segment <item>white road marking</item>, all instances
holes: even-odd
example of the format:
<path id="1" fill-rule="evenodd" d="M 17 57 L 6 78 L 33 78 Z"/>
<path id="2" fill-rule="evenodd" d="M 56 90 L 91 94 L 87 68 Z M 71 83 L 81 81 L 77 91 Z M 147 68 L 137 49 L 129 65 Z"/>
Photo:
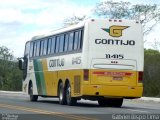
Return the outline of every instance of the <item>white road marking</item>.
<path id="1" fill-rule="evenodd" d="M 151 112 L 141 110 L 137 110 L 131 109 L 125 109 L 128 110 L 136 112 L 149 113 Z"/>

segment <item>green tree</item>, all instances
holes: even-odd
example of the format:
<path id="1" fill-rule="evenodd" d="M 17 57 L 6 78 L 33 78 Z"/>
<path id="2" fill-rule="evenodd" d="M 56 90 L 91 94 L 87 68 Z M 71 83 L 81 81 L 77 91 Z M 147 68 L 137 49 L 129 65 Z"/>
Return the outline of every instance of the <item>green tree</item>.
<path id="1" fill-rule="evenodd" d="M 15 62 L 13 59 L 14 57 L 12 53 L 7 47 L 3 46 L 1 46 L 0 49 L 0 89 L 3 90 L 21 90 L 22 82 L 22 72 L 18 69 L 17 64 L 18 64 L 16 60 Z"/>
<path id="2" fill-rule="evenodd" d="M 115 2 L 111 0 L 110 1 L 106 1 L 98 3 L 93 10 L 95 15 L 102 18 L 115 19 L 129 19 L 140 20 L 141 24 L 142 22 L 143 30 L 143 34 L 146 35 L 150 33 L 150 31 L 152 31 L 155 26 L 159 23 L 160 19 L 160 9 L 157 4 L 152 5 L 138 4 L 134 5 L 129 2 L 125 2 L 121 1 L 119 2 Z M 88 18 L 87 15 L 82 17 L 81 17 L 74 15 L 70 17 L 69 17 L 64 20 L 64 26 L 66 26 L 76 24 Z"/>
<path id="3" fill-rule="evenodd" d="M 139 4 L 133 5 L 129 2 L 122 2 L 124 1 L 118 2 L 114 2 L 111 0 L 109 1 L 101 2 L 98 4 L 96 6 L 94 10 L 95 14 L 99 16 L 100 17 L 114 19 L 133 19 L 140 20 L 141 24 L 142 23 L 143 29 L 144 31 L 143 30 L 144 35 L 148 34 L 159 22 L 160 20 L 160 9 L 156 4 L 152 5 Z"/>
<path id="4" fill-rule="evenodd" d="M 120 1 L 122 2 L 105 1 L 103 2 L 98 3 L 94 9 L 95 14 L 99 16 L 100 17 L 112 19 L 116 19 L 127 18 L 130 16 L 130 11 L 129 11 L 131 4 L 130 2 L 124 2 Z"/>
<path id="5" fill-rule="evenodd" d="M 72 25 L 78 24 L 79 22 L 84 20 L 88 18 L 85 16 L 85 15 L 80 17 L 75 15 L 74 15 L 70 17 L 69 17 L 64 20 L 64 26 L 66 27 Z"/>
<path id="6" fill-rule="evenodd" d="M 159 88 L 160 82 L 160 73 L 159 75 L 160 67 L 160 52 L 156 50 L 149 49 L 147 50 L 145 49 L 144 65 L 144 83 L 143 81 L 144 85 L 144 96 L 160 97 L 160 86 Z"/>
<path id="7" fill-rule="evenodd" d="M 10 72 L 9 71 L 9 66 L 8 66 L 10 62 L 8 61 L 12 60 L 13 56 L 9 49 L 7 47 L 3 46 L 1 47 L 0 48 L 0 72 L 1 70 L 0 75 L 0 87 L 3 89 L 6 83 L 7 79 L 5 80 L 6 75 L 6 71 Z"/>
<path id="8" fill-rule="evenodd" d="M 159 55 L 160 54 L 158 50 L 148 49 L 144 49 L 145 56 L 146 55 L 151 55 L 149 56 L 155 55 Z"/>

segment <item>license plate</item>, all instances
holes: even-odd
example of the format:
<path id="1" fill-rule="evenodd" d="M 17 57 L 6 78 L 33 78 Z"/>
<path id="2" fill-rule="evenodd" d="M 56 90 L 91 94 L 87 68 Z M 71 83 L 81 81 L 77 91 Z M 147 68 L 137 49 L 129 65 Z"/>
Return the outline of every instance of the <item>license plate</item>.
<path id="1" fill-rule="evenodd" d="M 117 76 L 113 77 L 113 80 L 123 80 L 123 77 L 120 77 Z"/>

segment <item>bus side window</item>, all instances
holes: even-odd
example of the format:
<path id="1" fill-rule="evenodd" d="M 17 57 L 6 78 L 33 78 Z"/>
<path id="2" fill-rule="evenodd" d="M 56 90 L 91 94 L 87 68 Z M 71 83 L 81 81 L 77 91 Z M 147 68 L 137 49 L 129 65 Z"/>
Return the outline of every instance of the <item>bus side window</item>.
<path id="1" fill-rule="evenodd" d="M 73 49 L 74 36 L 74 32 L 71 32 L 69 35 L 69 46 L 68 51 L 72 51 Z"/>
<path id="2" fill-rule="evenodd" d="M 80 30 L 79 32 L 78 45 L 78 49 L 82 49 L 83 39 L 83 30 Z"/>
<path id="3" fill-rule="evenodd" d="M 60 36 L 56 36 L 56 49 L 55 53 L 58 53 L 59 51 L 60 40 Z"/>
<path id="4" fill-rule="evenodd" d="M 43 54 L 44 41 L 45 40 L 41 40 L 40 51 L 40 56 L 44 55 Z"/>
<path id="5" fill-rule="evenodd" d="M 33 52 L 34 50 L 33 57 L 36 56 L 37 43 L 35 40 L 34 44 L 34 48 L 33 46 L 34 49 Z"/>
<path id="6" fill-rule="evenodd" d="M 48 47 L 47 54 L 50 54 L 51 52 L 52 39 L 53 38 L 49 38 L 48 41 Z"/>
<path id="7" fill-rule="evenodd" d="M 29 54 L 30 46 L 30 42 L 27 42 L 25 46 L 25 49 L 24 56 L 28 56 Z"/>
<path id="8" fill-rule="evenodd" d="M 60 43 L 59 48 L 60 46 L 59 51 L 59 52 L 63 52 L 64 50 L 64 35 L 63 33 L 60 37 Z"/>
<path id="9" fill-rule="evenodd" d="M 55 48 L 56 42 L 55 35 L 52 39 L 51 46 L 51 54 L 55 53 Z"/>
<path id="10" fill-rule="evenodd" d="M 67 52 L 68 50 L 69 37 L 69 34 L 65 34 L 65 40 L 64 45 L 65 43 L 64 47 L 64 51 Z"/>
<path id="11" fill-rule="evenodd" d="M 46 55 L 47 51 L 47 44 L 48 40 L 46 39 L 44 40 L 43 51 L 43 55 Z"/>
<path id="12" fill-rule="evenodd" d="M 36 55 L 34 56 L 39 56 L 40 50 L 40 41 L 37 41 L 36 44 L 37 44 L 36 47 Z"/>
<path id="13" fill-rule="evenodd" d="M 32 57 L 33 55 L 34 49 L 33 51 L 34 46 L 34 42 L 31 42 L 30 51 L 30 55 L 28 56 Z"/>
<path id="14" fill-rule="evenodd" d="M 79 31 L 77 31 L 75 32 L 74 41 L 74 50 L 77 50 L 79 38 Z"/>

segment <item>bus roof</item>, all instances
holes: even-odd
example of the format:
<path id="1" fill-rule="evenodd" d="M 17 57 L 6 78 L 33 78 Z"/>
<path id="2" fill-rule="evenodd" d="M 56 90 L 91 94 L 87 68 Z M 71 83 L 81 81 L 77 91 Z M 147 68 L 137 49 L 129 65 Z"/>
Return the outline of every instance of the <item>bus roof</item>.
<path id="1" fill-rule="evenodd" d="M 37 39 L 41 39 L 46 37 L 48 37 L 56 34 L 59 34 L 64 32 L 71 31 L 71 30 L 78 29 L 78 28 L 82 28 L 86 22 L 86 21 L 83 21 L 75 25 L 71 25 L 67 27 L 64 27 L 56 30 L 53 30 L 43 34 L 32 37 L 31 41 L 37 40 Z M 88 20 L 87 20 L 88 21 Z"/>
<path id="2" fill-rule="evenodd" d="M 37 40 L 40 39 L 54 35 L 59 34 L 61 33 L 70 31 L 75 29 L 82 28 L 85 24 L 87 22 L 95 21 L 108 20 L 109 22 L 122 21 L 120 22 L 124 21 L 122 22 L 130 21 L 139 23 L 139 19 L 138 21 L 136 20 L 132 20 L 122 19 L 124 20 L 120 19 L 115 19 L 117 20 L 113 19 L 89 19 L 84 21 L 83 21 L 75 25 L 71 25 L 67 27 L 65 27 L 55 30 L 50 31 L 46 33 L 42 34 L 32 37 L 31 41 Z"/>

